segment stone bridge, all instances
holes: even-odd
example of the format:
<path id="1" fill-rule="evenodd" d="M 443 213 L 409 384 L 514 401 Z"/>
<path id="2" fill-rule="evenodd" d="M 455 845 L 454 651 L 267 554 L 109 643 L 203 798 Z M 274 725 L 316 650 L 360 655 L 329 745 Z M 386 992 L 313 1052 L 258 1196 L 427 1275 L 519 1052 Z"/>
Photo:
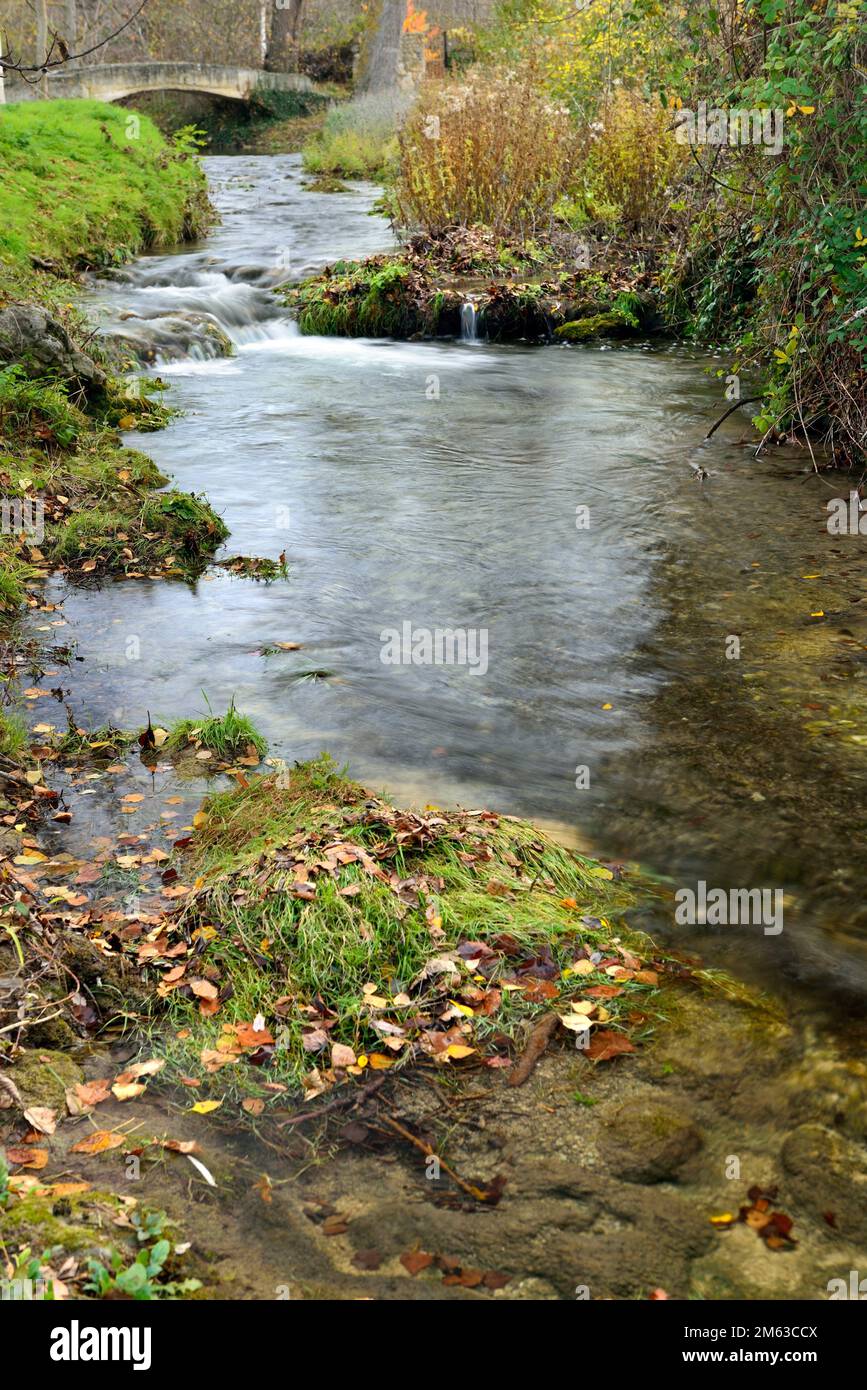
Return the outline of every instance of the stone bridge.
<path id="1" fill-rule="evenodd" d="M 247 102 L 256 92 L 314 92 L 318 89 L 308 77 L 292 73 L 274 73 L 255 69 L 180 62 L 134 62 L 55 69 L 47 74 L 46 85 L 48 98 L 84 98 L 110 102 L 144 92 L 174 90 L 198 92 Z M 37 99 L 44 95 L 42 83 L 31 85 L 6 80 L 6 102 Z"/>

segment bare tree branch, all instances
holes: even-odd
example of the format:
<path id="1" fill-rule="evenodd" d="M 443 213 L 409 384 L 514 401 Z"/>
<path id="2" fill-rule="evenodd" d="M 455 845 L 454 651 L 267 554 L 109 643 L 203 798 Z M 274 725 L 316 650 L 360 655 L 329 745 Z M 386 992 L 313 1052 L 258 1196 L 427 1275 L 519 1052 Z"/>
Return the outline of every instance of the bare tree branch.
<path id="1" fill-rule="evenodd" d="M 138 7 L 130 17 L 111 33 L 97 43 L 77 53 L 69 52 L 66 42 L 56 31 L 52 31 L 52 41 L 43 61 L 34 65 L 26 64 L 11 53 L 0 57 L 0 65 L 5 73 L 14 72 L 32 84 L 33 80 L 27 74 L 34 74 L 36 79 L 49 70 L 60 67 L 71 61 L 86 57 L 103 47 L 131 26 L 148 4 L 148 0 L 142 0 Z"/>

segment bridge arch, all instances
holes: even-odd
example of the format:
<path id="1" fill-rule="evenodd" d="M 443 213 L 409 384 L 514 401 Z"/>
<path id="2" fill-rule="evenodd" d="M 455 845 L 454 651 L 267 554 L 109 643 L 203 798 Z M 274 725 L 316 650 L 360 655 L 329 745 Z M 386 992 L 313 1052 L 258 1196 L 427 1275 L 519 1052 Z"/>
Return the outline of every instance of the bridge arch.
<path id="1" fill-rule="evenodd" d="M 293 73 L 274 73 L 256 69 L 226 67 L 217 65 L 173 62 L 136 62 L 52 70 L 47 77 L 47 94 L 49 98 L 83 98 L 111 102 L 142 93 L 173 90 L 195 92 L 247 102 L 256 92 L 317 92 L 315 84 L 304 75 Z M 7 86 L 7 101 L 38 99 L 43 95 L 41 87 L 18 84 L 14 87 Z"/>

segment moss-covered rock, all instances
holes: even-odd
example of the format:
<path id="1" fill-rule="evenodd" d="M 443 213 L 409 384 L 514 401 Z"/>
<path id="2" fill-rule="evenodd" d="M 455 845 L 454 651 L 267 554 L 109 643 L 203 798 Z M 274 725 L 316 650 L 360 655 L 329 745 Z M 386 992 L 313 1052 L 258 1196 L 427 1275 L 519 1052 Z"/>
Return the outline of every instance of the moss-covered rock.
<path id="1" fill-rule="evenodd" d="M 636 324 L 618 312 L 602 312 L 561 324 L 554 330 L 554 336 L 560 341 L 575 343 L 601 337 L 628 337 L 636 332 Z"/>
<path id="2" fill-rule="evenodd" d="M 602 1143 L 602 1151 L 609 1167 L 614 1174 L 630 1182 L 647 1183 L 676 1180 L 681 1171 L 703 1145 L 703 1136 L 687 1115 L 669 1104 L 651 1098 L 644 1100 L 631 1100 L 620 1106 L 607 1118 Z"/>
<path id="3" fill-rule="evenodd" d="M 865 1163 L 865 1149 L 835 1131 L 818 1124 L 809 1123 L 798 1126 L 785 1139 L 781 1152 L 783 1168 L 786 1175 L 786 1189 L 801 1208 L 821 1221 L 825 1212 L 834 1212 L 834 1227 L 844 1235 L 863 1243 L 867 1238 L 867 1178 L 864 1173 Z"/>
<path id="4" fill-rule="evenodd" d="M 46 1106 L 58 1109 L 64 1107 L 66 1090 L 83 1080 L 83 1070 L 64 1052 L 41 1049 L 30 1049 L 18 1055 L 10 1074 L 26 1106 Z"/>

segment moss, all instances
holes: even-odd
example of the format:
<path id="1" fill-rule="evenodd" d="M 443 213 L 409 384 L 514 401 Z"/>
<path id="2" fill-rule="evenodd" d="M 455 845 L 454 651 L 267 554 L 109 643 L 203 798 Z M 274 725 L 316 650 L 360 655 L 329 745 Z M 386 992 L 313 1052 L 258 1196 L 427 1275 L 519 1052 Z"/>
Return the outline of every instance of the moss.
<path id="1" fill-rule="evenodd" d="M 420 330 L 427 320 L 418 294 L 420 287 L 409 265 L 396 257 L 379 256 L 357 263 L 340 262 L 288 292 L 287 302 L 296 310 L 299 328 L 305 334 L 407 338 Z"/>
<path id="2" fill-rule="evenodd" d="M 18 1055 L 10 1074 L 27 1106 L 47 1106 L 57 1109 L 64 1107 L 66 1090 L 83 1080 L 83 1071 L 65 1052 L 41 1049 L 31 1049 Z"/>
<path id="3" fill-rule="evenodd" d="M 600 337 L 621 337 L 628 336 L 636 330 L 636 324 L 623 313 L 617 312 L 608 312 L 596 314 L 562 324 L 555 329 L 554 335 L 558 340 L 572 343 L 583 342 Z"/>
<path id="4" fill-rule="evenodd" d="M 94 1232 L 81 1225 L 75 1224 L 74 1217 L 82 1210 L 82 1197 L 75 1195 L 66 1199 L 70 1206 L 70 1216 L 62 1217 L 54 1214 L 53 1198 L 30 1194 L 19 1200 L 13 1200 L 4 1211 L 2 1220 L 4 1240 L 29 1247 L 37 1256 L 54 1247 L 60 1247 L 69 1253 L 78 1253 L 95 1247 Z M 101 1199 L 116 1206 L 118 1200 L 109 1194 L 90 1193 L 86 1195 L 88 1206 Z"/>

